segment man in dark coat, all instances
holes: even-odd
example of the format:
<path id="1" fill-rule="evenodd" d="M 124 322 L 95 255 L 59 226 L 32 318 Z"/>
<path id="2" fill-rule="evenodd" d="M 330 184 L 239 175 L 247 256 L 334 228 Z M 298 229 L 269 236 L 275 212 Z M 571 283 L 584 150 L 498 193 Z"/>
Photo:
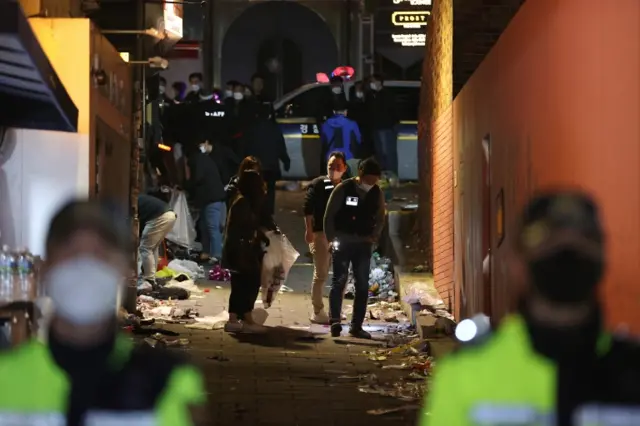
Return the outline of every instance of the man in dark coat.
<path id="1" fill-rule="evenodd" d="M 262 167 L 262 174 L 267 186 L 267 194 L 265 211 L 273 215 L 275 208 L 275 187 L 276 181 L 282 177 L 280 166 L 280 161 L 287 172 L 290 168 L 290 159 L 287 150 L 285 140 L 279 127 L 272 119 L 271 110 L 268 105 L 264 105 L 259 108 L 258 114 L 253 123 L 249 128 L 246 135 L 246 155 L 254 156 L 260 160 Z"/>

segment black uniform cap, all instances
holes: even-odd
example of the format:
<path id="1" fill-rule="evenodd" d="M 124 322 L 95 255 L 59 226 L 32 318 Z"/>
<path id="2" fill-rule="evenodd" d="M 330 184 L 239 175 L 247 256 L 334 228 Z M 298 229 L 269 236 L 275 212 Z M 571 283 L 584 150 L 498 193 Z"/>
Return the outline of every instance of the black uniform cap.
<path id="1" fill-rule="evenodd" d="M 590 196 L 577 191 L 559 191 L 542 194 L 534 198 L 527 206 L 524 211 L 520 230 L 517 236 L 517 247 L 525 254 L 530 254 L 550 246 L 554 247 L 571 245 L 579 249 L 600 249 L 604 243 L 604 235 L 596 204 Z"/>

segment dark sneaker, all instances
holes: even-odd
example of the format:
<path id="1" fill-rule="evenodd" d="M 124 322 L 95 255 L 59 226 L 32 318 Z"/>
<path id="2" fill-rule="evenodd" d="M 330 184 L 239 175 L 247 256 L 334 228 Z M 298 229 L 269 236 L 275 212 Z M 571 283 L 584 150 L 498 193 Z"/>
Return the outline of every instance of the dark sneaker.
<path id="1" fill-rule="evenodd" d="M 357 327 L 358 328 L 351 327 L 349 331 L 350 336 L 357 338 L 364 339 L 370 339 L 372 338 L 371 334 L 362 329 L 363 328 Z"/>
<path id="2" fill-rule="evenodd" d="M 342 329 L 342 325 L 339 323 L 332 323 L 330 328 L 332 337 L 338 337 L 341 335 Z"/>

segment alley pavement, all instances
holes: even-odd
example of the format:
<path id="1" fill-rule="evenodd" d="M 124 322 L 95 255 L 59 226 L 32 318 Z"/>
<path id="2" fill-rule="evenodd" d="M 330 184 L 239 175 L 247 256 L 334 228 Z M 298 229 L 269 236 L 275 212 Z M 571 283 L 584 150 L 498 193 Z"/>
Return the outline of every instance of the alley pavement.
<path id="1" fill-rule="evenodd" d="M 286 283 L 293 291 L 280 294 L 273 306 L 268 309 L 269 315 L 265 324 L 270 329 L 266 335 L 233 335 L 220 330 L 192 330 L 180 325 L 163 325 L 162 327 L 180 333 L 179 337 L 189 339 L 190 343 L 184 349 L 203 370 L 208 392 L 209 425 L 347 426 L 366 425 L 415 425 L 418 410 L 410 409 L 387 414 L 368 414 L 369 410 L 406 407 L 408 403 L 391 397 L 359 392 L 358 386 L 363 381 L 357 377 L 374 373 L 381 382 L 394 382 L 402 376 L 402 371 L 381 369 L 362 352 L 374 350 L 381 342 L 370 342 L 347 338 L 338 343 L 328 335 L 328 327 L 312 326 L 313 338 L 307 329 L 312 312 L 310 290 L 312 267 L 305 253 L 309 250 L 304 241 L 304 225 L 301 209 L 303 193 L 299 191 L 288 192 L 278 191 L 276 219 L 281 228 L 301 254 Z M 201 316 L 217 315 L 227 307 L 229 288 L 228 283 L 206 282 L 199 284 L 209 289 L 204 299 L 197 299 L 186 302 L 196 306 Z"/>

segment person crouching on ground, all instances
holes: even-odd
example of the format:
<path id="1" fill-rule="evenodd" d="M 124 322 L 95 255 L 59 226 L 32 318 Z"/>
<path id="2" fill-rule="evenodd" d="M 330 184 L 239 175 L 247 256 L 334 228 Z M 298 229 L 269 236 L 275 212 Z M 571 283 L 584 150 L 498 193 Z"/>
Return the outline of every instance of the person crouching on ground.
<path id="1" fill-rule="evenodd" d="M 241 175 L 238 184 L 240 193 L 231 206 L 225 234 L 223 254 L 223 266 L 231 271 L 231 291 L 229 299 L 229 320 L 225 326 L 225 331 L 230 332 L 260 333 L 266 331 L 266 328 L 253 322 L 252 311 L 260 289 L 262 260 L 264 255 L 264 246 L 268 244 L 268 240 L 261 229 L 260 218 L 266 195 L 265 183 L 260 174 L 255 171 L 247 171 Z"/>
<path id="2" fill-rule="evenodd" d="M 373 248 L 379 239 L 385 221 L 385 202 L 383 193 L 377 184 L 381 175 L 380 165 L 371 157 L 360 162 L 358 166 L 358 176 L 344 181 L 335 188 L 330 196 L 324 218 L 324 231 L 327 239 L 332 246 L 333 268 L 333 276 L 329 299 L 330 311 L 331 333 L 334 338 L 342 334 L 341 313 L 344 291 L 348 277 L 349 265 L 352 264 L 355 284 L 355 296 L 353 314 L 349 334 L 355 337 L 370 339 L 371 335 L 362 328 L 367 308 L 370 260 Z"/>
<path id="3" fill-rule="evenodd" d="M 141 278 L 139 286 L 147 282 L 153 286 L 155 283 L 155 275 L 158 267 L 159 247 L 164 240 L 167 234 L 172 230 L 177 218 L 176 213 L 172 211 L 169 205 L 162 200 L 153 196 L 141 193 L 138 197 L 138 211 L 140 235 L 138 266 L 138 273 Z"/>
<path id="4" fill-rule="evenodd" d="M 309 246 L 313 261 L 314 267 L 312 286 L 312 301 L 314 312 L 311 322 L 319 324 L 329 324 L 329 317 L 324 309 L 323 296 L 323 289 L 325 285 L 331 263 L 331 256 L 329 243 L 325 235 L 323 225 L 324 215 L 329 198 L 336 185 L 340 183 L 347 166 L 344 154 L 339 151 L 334 151 L 329 156 L 328 160 L 327 175 L 321 176 L 313 180 L 308 187 L 303 208 L 305 216 L 305 239 Z"/>

